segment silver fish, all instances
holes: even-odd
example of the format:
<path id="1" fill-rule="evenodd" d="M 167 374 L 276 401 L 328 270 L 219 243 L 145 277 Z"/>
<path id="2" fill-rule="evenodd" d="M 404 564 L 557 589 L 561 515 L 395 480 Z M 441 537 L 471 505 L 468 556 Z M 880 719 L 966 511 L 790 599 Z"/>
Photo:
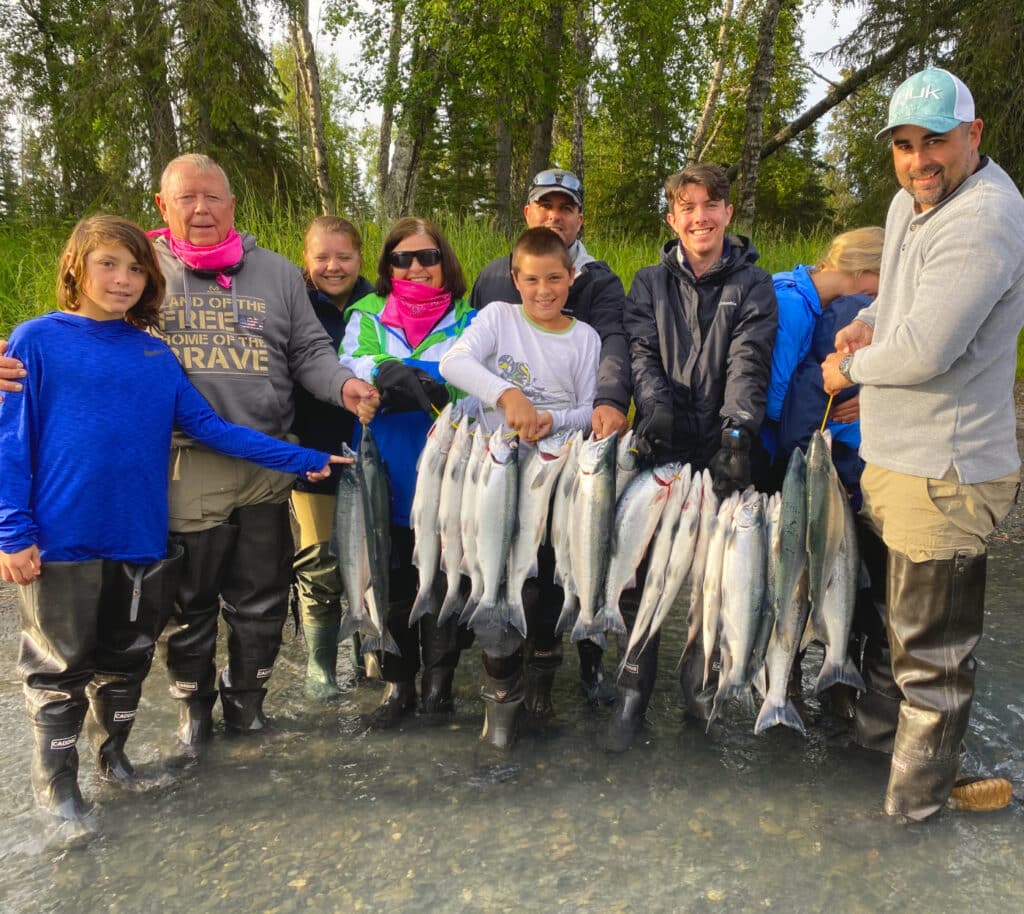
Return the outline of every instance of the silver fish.
<path id="1" fill-rule="evenodd" d="M 708 725 L 716 718 L 721 708 L 729 698 L 750 695 L 749 688 L 754 672 L 752 661 L 761 616 L 766 582 L 765 545 L 766 534 L 762 499 L 757 496 L 738 507 L 733 517 L 722 565 L 722 585 L 720 654 L 721 666 L 718 685 Z"/>
<path id="2" fill-rule="evenodd" d="M 811 610 L 817 617 L 815 628 L 826 645 L 826 655 L 814 689 L 816 695 L 833 685 L 843 683 L 861 691 L 866 691 L 865 684 L 853 661 L 847 653 L 857 594 L 860 563 L 853 512 L 847 497 L 842 493 L 844 532 L 837 559 L 823 598 L 820 611 Z"/>
<path id="3" fill-rule="evenodd" d="M 774 577 L 778 565 L 779 543 L 779 521 L 781 506 L 781 494 L 777 492 L 768 499 L 766 511 L 766 542 L 767 546 L 766 561 L 767 576 L 762 613 L 754 650 L 754 661 L 757 665 L 753 683 L 762 698 L 767 696 L 767 678 L 765 663 L 767 648 L 775 623 L 775 584 Z"/>
<path id="4" fill-rule="evenodd" d="M 477 559 L 477 507 L 476 494 L 479 482 L 480 473 L 487 450 L 487 437 L 481 425 L 477 423 L 471 433 L 472 443 L 467 464 L 460 510 L 460 525 L 462 552 L 462 572 L 471 580 L 471 589 L 468 600 L 478 601 L 482 588 L 482 580 Z"/>
<path id="5" fill-rule="evenodd" d="M 603 602 L 595 622 L 604 626 L 601 630 L 612 630 L 625 635 L 626 631 L 619 605 L 622 592 L 635 585 L 636 571 L 644 557 L 669 497 L 672 485 L 682 470 L 681 464 L 674 463 L 639 472 L 618 500 L 614 519 L 611 554 L 607 568 Z"/>
<path id="6" fill-rule="evenodd" d="M 663 595 L 673 558 L 673 546 L 683 506 L 690 488 L 690 467 L 686 465 L 677 478 L 672 481 L 669 494 L 653 537 L 648 555 L 647 574 L 636 617 L 622 660 L 624 664 L 626 658 L 647 634 Z"/>
<path id="7" fill-rule="evenodd" d="M 649 627 L 648 640 L 658 632 L 692 569 L 698 542 L 701 506 L 704 496 L 704 477 L 697 473 L 691 481 L 685 496 L 671 546 L 670 558 L 663 589 Z"/>
<path id="8" fill-rule="evenodd" d="M 552 492 L 568 457 L 569 447 L 569 434 L 564 432 L 541 439 L 535 447 L 520 449 L 524 456 L 519 470 L 518 527 L 509 555 L 507 574 L 507 595 L 513 626 L 525 636 L 526 624 L 525 611 L 522 600 L 522 590 L 526 579 L 537 576 L 537 555 L 546 530 Z"/>
<path id="9" fill-rule="evenodd" d="M 844 498 L 828 445 L 820 432 L 816 430 L 812 436 L 806 457 L 807 515 L 807 542 L 810 602 L 813 611 L 820 610 L 825 590 L 832 573 L 843 537 L 844 514 L 843 507 Z"/>
<path id="10" fill-rule="evenodd" d="M 390 527 L 390 491 L 387 470 L 369 426 L 363 426 L 356 467 L 366 524 L 368 557 L 370 566 L 372 596 L 380 621 L 379 626 L 383 638 L 390 601 L 390 564 L 391 550 Z M 397 646 L 391 639 L 391 646 L 383 644 L 383 648 L 393 653 L 399 653 Z"/>
<path id="11" fill-rule="evenodd" d="M 457 416 L 453 422 L 453 404 L 448 403 L 432 425 L 417 463 L 417 475 L 411 510 L 411 522 L 414 535 L 412 562 L 418 571 L 419 586 L 409 617 L 409 624 L 413 626 L 424 614 L 437 612 L 433 589 L 433 584 L 439 565 L 441 551 L 440 510 L 440 499 L 445 467 L 458 422 Z"/>
<path id="12" fill-rule="evenodd" d="M 616 497 L 617 501 L 624 494 L 629 484 L 639 472 L 637 452 L 633 445 L 634 431 L 630 427 L 619 440 L 617 445 L 616 468 Z"/>
<path id="13" fill-rule="evenodd" d="M 803 722 L 787 695 L 790 674 L 806 627 L 809 609 L 807 600 L 809 579 L 806 547 L 807 527 L 806 465 L 803 454 L 798 448 L 792 452 L 783 486 L 778 531 L 779 542 L 774 575 L 774 605 L 775 625 L 768 646 L 765 664 L 768 676 L 768 693 L 755 722 L 755 733 L 760 733 L 772 726 L 783 724 L 805 734 Z"/>
<path id="14" fill-rule="evenodd" d="M 579 614 L 572 632 L 572 640 L 578 641 L 598 632 L 597 614 L 603 593 L 609 559 L 615 510 L 615 469 L 617 433 L 603 439 L 589 439 L 581 446 L 572 500 L 572 523 L 570 527 L 569 546 L 573 588 L 579 600 Z"/>
<path id="15" fill-rule="evenodd" d="M 463 546 L 461 530 L 461 509 L 467 469 L 473 440 L 470 430 L 470 416 L 464 416 L 459 423 L 450 447 L 442 479 L 439 503 L 441 553 L 440 564 L 447 578 L 447 591 L 438 615 L 438 625 L 442 624 L 460 609 Z"/>
<path id="16" fill-rule="evenodd" d="M 687 616 L 687 641 L 679 663 L 681 667 L 686 661 L 688 656 L 702 648 L 701 640 L 703 616 L 703 581 L 708 549 L 717 519 L 719 500 L 713 491 L 713 483 L 709 470 L 705 469 L 701 472 L 701 501 L 696 544 L 689 574 L 691 584 L 690 599 Z M 699 665 L 703 667 L 703 658 L 699 658 Z"/>
<path id="17" fill-rule="evenodd" d="M 712 661 L 717 647 L 720 620 L 722 569 L 725 552 L 725 546 L 730 532 L 733 513 L 739 502 L 740 493 L 736 492 L 724 500 L 720 505 L 708 547 L 708 551 L 704 570 L 702 590 L 703 603 L 702 608 L 702 637 L 704 649 L 704 667 L 702 684 L 706 688 L 710 678 Z"/>
<path id="18" fill-rule="evenodd" d="M 367 536 L 365 518 L 356 464 L 344 464 L 339 466 L 337 495 L 333 536 L 340 572 L 348 606 L 348 610 L 342 622 L 339 638 L 344 639 L 356 633 L 380 638 L 381 632 L 371 618 L 366 603 L 366 595 L 370 587 L 370 567 L 367 549 Z M 356 453 L 343 442 L 341 455 L 354 458 Z"/>
<path id="19" fill-rule="evenodd" d="M 518 491 L 518 437 L 500 424 L 489 437 L 476 492 L 476 544 L 482 587 L 478 601 L 469 600 L 461 616 L 475 630 L 500 630 L 510 620 L 525 638 L 525 619 L 508 620 L 508 605 L 502 598 L 508 559 L 516 528 Z"/>

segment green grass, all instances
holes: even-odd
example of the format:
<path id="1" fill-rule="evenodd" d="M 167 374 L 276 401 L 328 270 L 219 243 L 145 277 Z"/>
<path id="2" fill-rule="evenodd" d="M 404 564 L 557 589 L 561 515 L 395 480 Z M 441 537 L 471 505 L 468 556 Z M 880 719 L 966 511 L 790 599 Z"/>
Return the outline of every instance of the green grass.
<path id="1" fill-rule="evenodd" d="M 52 224 L 28 228 L 0 226 L 0 338 L 6 338 L 16 324 L 51 309 L 58 257 L 71 226 Z M 488 220 L 444 217 L 437 220 L 461 260 L 468 284 L 489 261 L 509 251 L 512 241 Z M 263 245 L 300 264 L 304 230 L 311 214 L 279 207 L 271 216 L 242 198 L 239 203 L 237 225 L 254 234 Z M 591 254 L 609 263 L 628 289 L 636 270 L 657 262 L 662 244 L 669 238 L 667 227 L 660 237 L 644 237 L 613 232 L 584 240 Z M 824 229 L 807 234 L 760 229 L 752 237 L 760 253 L 759 264 L 771 273 L 791 269 L 797 263 L 814 263 L 826 249 L 831 236 Z M 376 265 L 386 228 L 372 223 L 358 225 L 364 237 L 364 275 L 374 281 Z M 1024 335 L 1018 340 L 1017 377 L 1024 380 Z"/>

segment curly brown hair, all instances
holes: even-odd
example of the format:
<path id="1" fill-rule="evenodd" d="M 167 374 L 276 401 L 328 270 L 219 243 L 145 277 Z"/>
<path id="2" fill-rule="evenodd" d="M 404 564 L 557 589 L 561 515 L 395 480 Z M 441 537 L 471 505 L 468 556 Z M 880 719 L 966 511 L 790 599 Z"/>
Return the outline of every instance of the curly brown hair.
<path id="1" fill-rule="evenodd" d="M 122 217 L 100 213 L 82 219 L 74 228 L 60 258 L 56 286 L 56 300 L 61 309 L 74 312 L 80 308 L 78 297 L 85 273 L 87 256 L 104 243 L 118 245 L 128 250 L 147 275 L 147 283 L 137 303 L 128 310 L 124 318 L 137 328 L 145 330 L 156 326 L 165 291 L 165 280 L 159 266 L 154 248 L 150 240 L 138 225 Z"/>

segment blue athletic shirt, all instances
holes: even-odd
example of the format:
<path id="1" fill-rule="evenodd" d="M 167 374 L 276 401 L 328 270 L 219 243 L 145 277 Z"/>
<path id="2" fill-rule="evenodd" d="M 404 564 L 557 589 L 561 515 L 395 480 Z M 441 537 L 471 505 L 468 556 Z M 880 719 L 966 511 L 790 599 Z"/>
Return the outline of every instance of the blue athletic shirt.
<path id="1" fill-rule="evenodd" d="M 168 532 L 168 463 L 172 429 L 176 426 L 209 449 L 255 462 L 268 468 L 298 474 L 323 468 L 329 455 L 283 442 L 222 420 L 189 381 L 172 351 L 161 341 L 120 320 L 96 321 L 73 313 L 53 312 L 20 325 L 11 336 L 9 355 L 21 359 L 28 373 L 20 393 L 6 393 L 0 407 L 0 550 L 12 554 L 36 544 L 44 561 L 80 561 L 104 557 L 144 565 L 165 558 Z"/>

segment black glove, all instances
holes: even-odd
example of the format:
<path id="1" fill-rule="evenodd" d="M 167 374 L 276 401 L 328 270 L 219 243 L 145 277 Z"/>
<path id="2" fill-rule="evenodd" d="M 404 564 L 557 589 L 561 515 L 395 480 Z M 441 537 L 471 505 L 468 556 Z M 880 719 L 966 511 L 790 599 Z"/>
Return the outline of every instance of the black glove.
<path id="1" fill-rule="evenodd" d="M 742 427 L 730 427 L 723 430 L 720 450 L 713 456 L 709 464 L 709 469 L 713 479 L 713 491 L 721 500 L 735 491 L 744 489 L 750 484 L 751 478 L 750 450 L 751 444 L 750 434 Z"/>
<path id="2" fill-rule="evenodd" d="M 416 371 L 398 359 L 388 359 L 378 364 L 374 384 L 380 392 L 381 412 L 406 412 L 421 410 L 432 416 L 431 399 L 425 391 Z"/>
<path id="3" fill-rule="evenodd" d="M 447 385 L 439 381 L 422 369 L 412 368 L 411 370 L 417 378 L 423 391 L 434 409 L 439 413 L 448 404 L 450 397 Z"/>
<path id="4" fill-rule="evenodd" d="M 637 423 L 633 442 L 639 458 L 642 462 L 655 462 L 667 457 L 671 450 L 673 431 L 673 412 L 670 406 L 663 404 L 656 404 L 651 411 Z"/>

